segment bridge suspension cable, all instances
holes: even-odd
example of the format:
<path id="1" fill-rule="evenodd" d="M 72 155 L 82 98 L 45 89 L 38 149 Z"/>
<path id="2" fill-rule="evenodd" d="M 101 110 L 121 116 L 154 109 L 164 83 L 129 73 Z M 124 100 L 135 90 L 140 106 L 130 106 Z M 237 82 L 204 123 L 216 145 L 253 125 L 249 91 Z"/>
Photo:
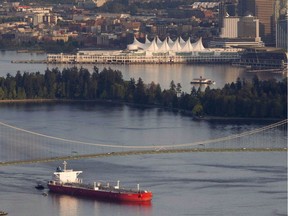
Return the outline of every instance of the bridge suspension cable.
<path id="1" fill-rule="evenodd" d="M 271 129 L 277 127 L 287 124 L 288 120 L 288 118 L 284 120 L 280 121 L 270 125 L 244 132 L 239 134 L 235 134 L 224 137 L 207 140 L 194 142 L 194 143 L 177 144 L 169 145 L 161 145 L 145 146 L 125 145 L 105 144 L 93 143 L 67 139 L 43 134 L 27 130 L 2 122 L 0 122 L 0 125 L 19 131 L 37 136 L 46 138 L 65 142 L 70 143 L 86 145 L 92 146 L 105 147 L 113 148 L 132 149 L 153 149 L 174 148 L 187 147 L 196 146 L 202 144 L 209 144 L 232 140 L 235 139 L 248 136 Z"/>

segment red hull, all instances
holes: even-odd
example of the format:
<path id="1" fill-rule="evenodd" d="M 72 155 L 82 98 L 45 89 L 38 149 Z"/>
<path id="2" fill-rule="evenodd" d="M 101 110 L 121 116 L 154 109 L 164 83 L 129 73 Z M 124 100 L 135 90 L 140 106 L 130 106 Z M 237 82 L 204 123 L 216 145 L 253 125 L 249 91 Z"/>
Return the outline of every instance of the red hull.
<path id="1" fill-rule="evenodd" d="M 133 192 L 123 191 L 110 191 L 96 190 L 85 188 L 77 187 L 69 185 L 48 184 L 48 189 L 49 187 L 50 191 L 58 193 L 71 195 L 76 196 L 82 196 L 91 198 L 95 199 L 112 201 L 123 202 L 148 202 L 152 200 L 152 192 L 148 191 Z"/>

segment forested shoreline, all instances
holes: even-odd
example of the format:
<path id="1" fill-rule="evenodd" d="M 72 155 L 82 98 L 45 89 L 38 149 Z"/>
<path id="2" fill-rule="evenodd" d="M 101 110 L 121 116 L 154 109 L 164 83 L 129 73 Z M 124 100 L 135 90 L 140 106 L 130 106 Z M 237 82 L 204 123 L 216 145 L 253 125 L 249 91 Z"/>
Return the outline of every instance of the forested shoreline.
<path id="1" fill-rule="evenodd" d="M 80 100 L 109 100 L 130 103 L 140 105 L 149 105 L 158 106 L 190 112 L 196 116 L 242 117 L 247 118 L 287 118 L 287 77 L 281 81 L 272 80 L 260 81 L 256 75 L 251 82 L 238 79 L 234 82 L 227 84 L 221 89 L 212 89 L 208 86 L 203 92 L 193 86 L 190 93 L 182 92 L 180 83 L 175 84 L 172 80 L 169 89 L 162 90 L 160 85 L 153 82 L 145 84 L 141 78 L 137 79 L 124 80 L 121 71 L 104 68 L 101 72 L 96 66 L 91 72 L 84 68 L 71 67 L 73 68 L 66 68 L 61 71 L 57 68 L 47 69 L 44 74 L 38 72 L 34 73 L 25 72 L 22 74 L 18 71 L 15 76 L 8 74 L 4 77 L 0 77 L 0 100 L 5 101 L 10 101 L 17 100 L 21 101 L 30 100 L 40 101 L 55 100 L 69 100 L 73 101 Z"/>

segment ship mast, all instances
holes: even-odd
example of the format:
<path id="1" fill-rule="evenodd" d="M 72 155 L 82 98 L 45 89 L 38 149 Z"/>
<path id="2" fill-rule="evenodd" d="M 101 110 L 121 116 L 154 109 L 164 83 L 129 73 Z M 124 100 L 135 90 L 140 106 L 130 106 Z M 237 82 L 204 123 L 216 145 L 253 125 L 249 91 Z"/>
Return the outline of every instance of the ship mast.
<path id="1" fill-rule="evenodd" d="M 65 171 L 67 166 L 67 162 L 65 160 L 63 163 L 63 170 Z"/>

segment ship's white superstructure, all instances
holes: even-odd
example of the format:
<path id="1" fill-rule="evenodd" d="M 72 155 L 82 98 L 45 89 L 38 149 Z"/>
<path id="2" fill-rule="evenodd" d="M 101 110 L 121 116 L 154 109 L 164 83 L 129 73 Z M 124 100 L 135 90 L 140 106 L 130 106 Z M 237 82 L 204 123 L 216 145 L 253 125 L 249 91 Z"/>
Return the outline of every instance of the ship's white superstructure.
<path id="1" fill-rule="evenodd" d="M 61 167 L 57 167 L 56 173 L 55 171 L 53 174 L 53 180 L 60 183 L 81 183 L 81 179 L 78 178 L 78 175 L 82 173 L 82 171 L 75 171 L 71 169 L 70 170 L 66 169 L 66 165 L 67 165 L 66 161 L 64 161 L 64 168 L 62 171 Z"/>

